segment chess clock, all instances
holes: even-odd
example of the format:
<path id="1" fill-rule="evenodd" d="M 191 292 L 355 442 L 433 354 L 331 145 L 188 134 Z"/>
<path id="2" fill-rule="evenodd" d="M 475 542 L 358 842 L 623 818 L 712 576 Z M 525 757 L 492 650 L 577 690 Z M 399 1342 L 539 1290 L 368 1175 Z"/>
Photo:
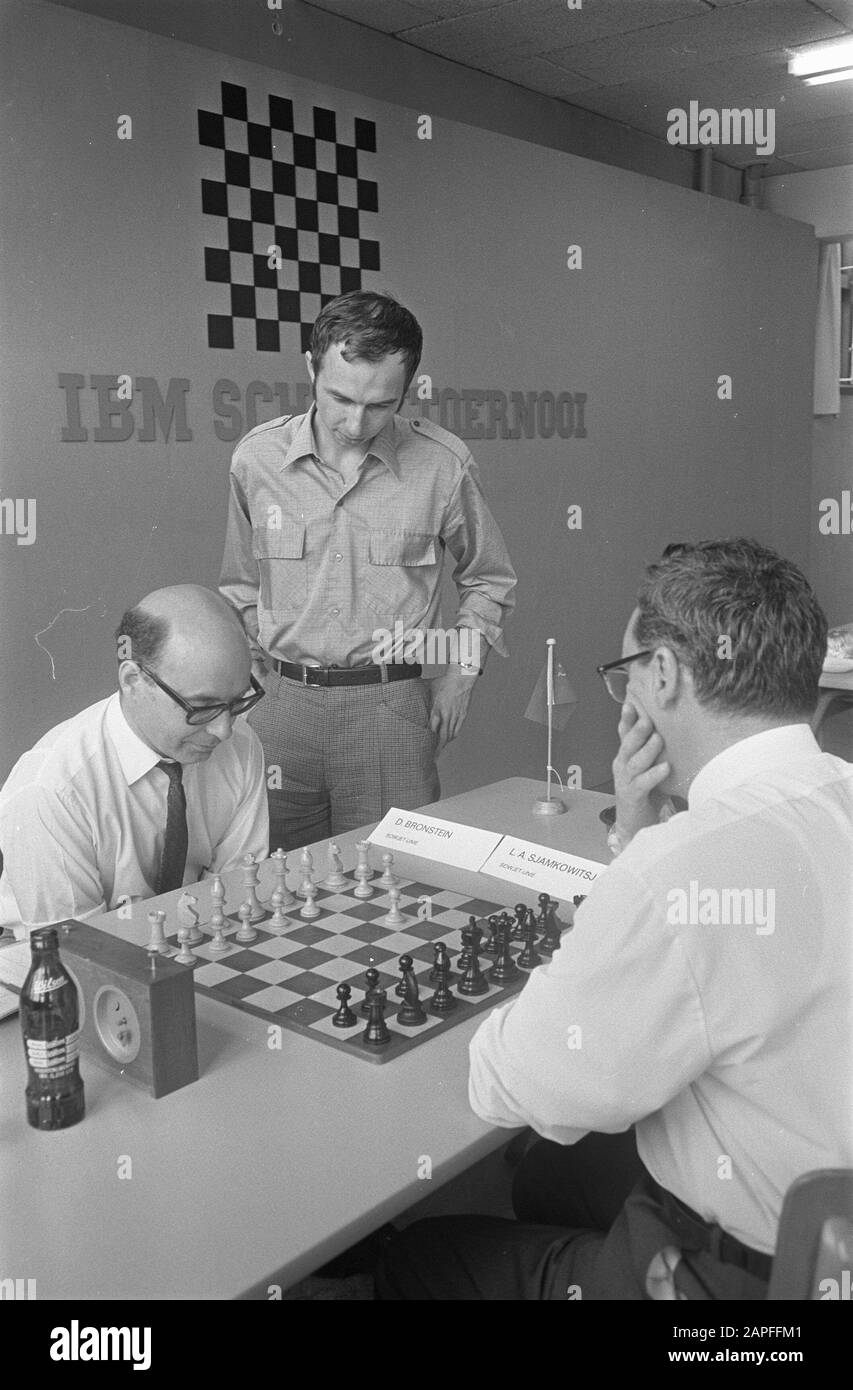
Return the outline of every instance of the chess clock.
<path id="1" fill-rule="evenodd" d="M 57 924 L 61 958 L 80 991 L 81 1045 L 85 1055 L 128 1080 L 148 1090 L 154 1098 L 162 1097 L 198 1079 L 195 998 L 192 970 L 82 922 L 70 919 Z"/>

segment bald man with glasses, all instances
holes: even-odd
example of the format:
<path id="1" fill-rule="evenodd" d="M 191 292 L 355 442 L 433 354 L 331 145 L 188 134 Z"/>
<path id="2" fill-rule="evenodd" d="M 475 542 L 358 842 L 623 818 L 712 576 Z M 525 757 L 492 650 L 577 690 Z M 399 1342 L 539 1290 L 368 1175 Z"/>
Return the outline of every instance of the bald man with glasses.
<path id="1" fill-rule="evenodd" d="M 265 695 L 251 673 L 251 654 L 239 619 L 221 596 L 198 586 L 183 585 L 157 590 L 125 613 L 117 630 L 118 691 L 51 730 L 17 762 L 0 794 L 0 846 L 5 860 L 0 889 L 0 925 L 12 927 L 18 935 L 68 917 L 83 918 L 163 893 L 238 866 L 245 853 L 268 854 L 268 816 L 262 747 L 243 716 Z"/>

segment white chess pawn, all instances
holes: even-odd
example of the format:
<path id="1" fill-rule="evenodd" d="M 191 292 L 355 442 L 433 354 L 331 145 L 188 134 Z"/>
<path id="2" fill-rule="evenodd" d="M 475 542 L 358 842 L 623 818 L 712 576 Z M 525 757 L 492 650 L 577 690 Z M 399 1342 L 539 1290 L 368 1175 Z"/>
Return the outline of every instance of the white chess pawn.
<path id="1" fill-rule="evenodd" d="M 175 958 L 177 962 L 190 965 L 195 963 L 196 958 L 194 953 L 191 948 L 189 939 L 191 928 L 184 926 L 179 928 L 177 938 L 180 946 L 180 950 Z"/>
<path id="2" fill-rule="evenodd" d="M 373 890 L 368 881 L 369 875 L 369 871 L 364 865 L 360 864 L 356 869 L 355 876 L 358 882 L 353 892 L 355 897 L 364 899 L 369 898 L 373 895 Z"/>
<path id="3" fill-rule="evenodd" d="M 209 925 L 215 932 L 224 928 L 226 924 L 223 908 L 225 897 L 225 892 L 221 877 L 217 874 L 213 878 L 210 893 L 212 906 L 211 917 Z"/>
<path id="4" fill-rule="evenodd" d="M 389 896 L 391 900 L 391 906 L 386 916 L 381 919 L 383 925 L 398 927 L 406 924 L 406 919 L 400 911 L 399 907 L 400 891 L 399 887 L 394 887 L 389 890 Z"/>
<path id="5" fill-rule="evenodd" d="M 313 871 L 313 858 L 307 847 L 302 849 L 300 857 L 300 866 L 302 874 L 302 879 L 299 886 L 296 891 L 298 896 L 303 898 L 307 896 L 307 890 L 309 886 L 314 886 Z"/>
<path id="6" fill-rule="evenodd" d="M 266 922 L 266 929 L 273 931 L 282 931 L 290 924 L 283 910 L 283 895 L 280 887 L 276 887 L 271 896 L 271 904 L 273 908 L 273 916 Z"/>
<path id="7" fill-rule="evenodd" d="M 239 906 L 238 913 L 241 924 L 234 939 L 242 943 L 248 943 L 254 941 L 257 937 L 258 933 L 252 925 L 252 901 L 246 900 Z"/>
<path id="8" fill-rule="evenodd" d="M 225 938 L 224 931 L 226 920 L 220 910 L 218 921 L 210 920 L 214 930 L 214 937 L 207 946 L 206 951 L 212 955 L 223 955 L 232 952 L 233 948 Z"/>
<path id="9" fill-rule="evenodd" d="M 378 881 L 382 887 L 390 888 L 399 886 L 399 879 L 393 874 L 392 869 L 394 855 L 391 852 L 387 851 L 382 854 L 382 860 L 384 872 Z"/>
<path id="10" fill-rule="evenodd" d="M 316 905 L 317 887 L 309 880 L 307 884 L 306 895 L 306 900 L 300 911 L 300 917 L 307 919 L 312 919 L 321 916 L 320 910 Z"/>

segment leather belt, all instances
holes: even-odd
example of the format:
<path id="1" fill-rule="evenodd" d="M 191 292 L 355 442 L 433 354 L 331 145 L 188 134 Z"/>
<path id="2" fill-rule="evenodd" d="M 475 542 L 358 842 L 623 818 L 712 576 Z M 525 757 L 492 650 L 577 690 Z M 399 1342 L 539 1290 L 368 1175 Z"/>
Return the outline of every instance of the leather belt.
<path id="1" fill-rule="evenodd" d="M 653 1192 L 660 1203 L 666 1221 L 685 1250 L 705 1250 L 721 1262 L 733 1265 L 764 1281 L 769 1281 L 774 1257 L 747 1246 L 718 1225 L 709 1223 L 649 1176 Z"/>
<path id="2" fill-rule="evenodd" d="M 327 687 L 367 685 L 421 677 L 422 667 L 415 663 L 374 664 L 368 666 L 349 668 L 323 668 L 272 659 L 273 668 L 281 675 L 306 685 Z"/>

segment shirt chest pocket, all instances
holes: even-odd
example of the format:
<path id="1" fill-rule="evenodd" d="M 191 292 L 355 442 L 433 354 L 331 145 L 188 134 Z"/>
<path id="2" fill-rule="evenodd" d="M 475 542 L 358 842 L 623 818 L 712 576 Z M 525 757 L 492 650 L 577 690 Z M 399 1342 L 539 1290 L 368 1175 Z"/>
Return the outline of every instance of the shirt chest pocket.
<path id="1" fill-rule="evenodd" d="M 428 533 L 406 532 L 377 528 L 370 533 L 365 581 L 365 601 L 374 613 L 390 622 L 395 618 L 408 619 L 425 616 L 439 579 L 441 552 L 438 537 Z"/>
<path id="2" fill-rule="evenodd" d="M 305 525 L 301 523 L 285 522 L 279 527 L 259 527 L 253 529 L 253 552 L 259 567 L 259 606 L 274 615 L 289 615 L 301 609 L 306 602 L 308 589 L 307 562 L 305 555 Z"/>

